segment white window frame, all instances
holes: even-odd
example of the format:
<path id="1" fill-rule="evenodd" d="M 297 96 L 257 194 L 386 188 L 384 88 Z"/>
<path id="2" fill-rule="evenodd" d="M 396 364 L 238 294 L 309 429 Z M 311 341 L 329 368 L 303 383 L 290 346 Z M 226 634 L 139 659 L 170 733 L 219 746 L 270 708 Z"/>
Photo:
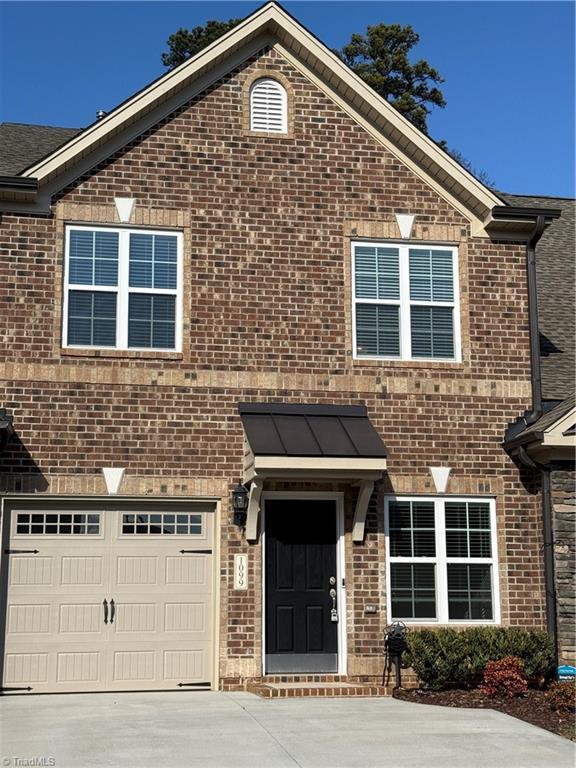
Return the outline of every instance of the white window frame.
<path id="1" fill-rule="evenodd" d="M 499 625 L 501 621 L 496 519 L 496 507 L 494 498 L 461 496 L 401 496 L 385 496 L 384 519 L 387 597 L 387 622 L 402 621 L 407 624 L 421 625 Z M 435 557 L 390 557 L 390 546 L 389 506 L 393 501 L 422 502 L 434 502 L 434 508 L 436 553 Z M 447 557 L 446 552 L 445 519 L 445 502 L 481 502 L 490 505 L 491 558 L 467 557 Z M 491 566 L 491 583 L 493 607 L 493 616 L 491 620 L 477 619 L 455 620 L 449 618 L 447 570 L 447 564 L 462 564 L 471 565 L 478 564 Z M 435 566 L 436 581 L 436 619 L 392 617 L 391 583 L 391 564 L 403 564 L 430 564 Z"/>
<path id="2" fill-rule="evenodd" d="M 281 82 L 274 78 L 264 76 L 258 78 L 251 83 L 249 92 L 250 128 L 251 131 L 261 133 L 267 133 L 286 134 L 288 131 L 288 121 L 287 117 L 288 107 L 288 99 L 286 89 Z M 253 96 L 258 84 L 272 83 L 279 88 L 281 99 L 281 126 L 280 130 L 276 130 L 268 128 L 266 129 L 255 127 Z"/>
<path id="3" fill-rule="evenodd" d="M 461 334 L 458 250 L 456 246 L 435 243 L 409 242 L 351 240 L 352 313 L 353 359 L 366 360 L 390 360 L 424 362 L 448 362 L 457 363 L 461 362 Z M 397 248 L 399 252 L 399 275 L 400 295 L 399 299 L 376 299 L 356 298 L 356 264 L 355 251 L 357 247 Z M 416 250 L 426 250 L 435 249 L 451 251 L 452 257 L 454 302 L 410 300 L 409 249 Z M 356 304 L 390 305 L 399 307 L 400 354 L 396 356 L 366 355 L 357 352 Z M 454 357 L 432 357 L 428 358 L 412 356 L 410 310 L 411 306 L 449 307 L 453 309 L 453 329 Z"/>
<path id="4" fill-rule="evenodd" d="M 151 352 L 182 352 L 183 275 L 183 233 L 171 230 L 161 230 L 102 226 L 96 225 L 67 225 L 65 229 L 65 249 L 62 310 L 62 347 L 69 349 L 91 349 Z M 117 297 L 116 338 L 116 346 L 82 345 L 68 344 L 68 303 L 70 290 L 94 292 L 115 293 Z M 105 232 L 117 233 L 119 237 L 118 264 L 118 281 L 117 286 L 77 284 L 69 283 L 70 255 L 70 235 L 72 231 Z M 131 234 L 164 235 L 177 237 L 177 289 L 143 288 L 129 287 L 129 239 Z M 176 297 L 175 308 L 175 346 L 170 348 L 128 347 L 128 303 L 129 295 L 134 293 L 153 295 L 171 295 Z"/>

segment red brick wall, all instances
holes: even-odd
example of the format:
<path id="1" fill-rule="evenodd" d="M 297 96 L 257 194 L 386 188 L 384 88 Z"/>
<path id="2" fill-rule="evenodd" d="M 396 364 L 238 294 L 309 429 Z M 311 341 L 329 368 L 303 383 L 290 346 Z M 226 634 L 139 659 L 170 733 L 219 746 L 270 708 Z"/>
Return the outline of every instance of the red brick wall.
<path id="1" fill-rule="evenodd" d="M 229 76 L 73 184 L 57 198 L 60 206 L 85 205 L 100 213 L 118 195 L 133 195 L 139 207 L 186 213 L 185 254 L 187 269 L 184 355 L 151 358 L 61 355 L 58 338 L 59 286 L 62 270 L 61 219 L 4 215 L 0 228 L 0 334 L 4 341 L 1 368 L 0 403 L 13 410 L 19 441 L 7 452 L 2 469 L 4 488 L 25 487 L 25 476 L 34 477 L 38 490 L 53 490 L 53 477 L 92 476 L 108 463 L 122 464 L 133 477 L 166 477 L 172 493 L 185 493 L 199 479 L 216 478 L 233 485 L 241 472 L 242 432 L 236 409 L 237 401 L 274 399 L 301 402 L 366 403 L 375 426 L 389 447 L 388 491 L 433 493 L 428 466 L 452 466 L 451 493 L 487 493 L 497 497 L 504 622 L 541 627 L 543 620 L 539 499 L 500 447 L 506 425 L 529 405 L 529 349 L 523 246 L 470 238 L 468 222 L 287 63 L 270 51 Z M 463 364 L 382 364 L 352 360 L 347 325 L 350 315 L 347 221 L 393 222 L 395 212 L 416 213 L 419 225 L 455 227 L 462 256 L 462 323 L 467 329 Z M 222 669 L 234 677 L 249 669 L 230 660 L 257 657 L 260 627 L 259 548 L 247 546 L 224 512 L 222 584 L 223 596 Z M 349 651 L 359 658 L 380 655 L 385 614 L 382 520 L 374 496 L 364 545 L 347 544 L 349 596 Z M 257 67 L 277 68 L 290 82 L 294 132 L 288 137 L 252 136 L 244 128 L 243 83 Z M 250 550 L 255 570 L 249 592 L 229 592 L 233 553 Z M 381 613 L 364 615 L 365 603 L 379 604 Z M 347 489 L 347 513 L 350 518 L 353 497 Z"/>

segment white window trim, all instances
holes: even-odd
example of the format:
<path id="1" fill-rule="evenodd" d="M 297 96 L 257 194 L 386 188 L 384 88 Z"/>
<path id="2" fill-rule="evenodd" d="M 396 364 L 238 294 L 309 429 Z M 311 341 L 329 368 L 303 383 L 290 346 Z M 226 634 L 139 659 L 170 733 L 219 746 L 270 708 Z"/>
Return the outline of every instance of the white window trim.
<path id="1" fill-rule="evenodd" d="M 384 518 L 387 596 L 386 594 L 388 624 L 398 619 L 408 625 L 499 625 L 501 621 L 499 578 L 499 564 L 497 544 L 496 507 L 494 498 L 467 496 L 385 496 Z M 391 501 L 425 501 L 434 503 L 436 553 L 436 557 L 390 557 L 389 506 Z M 445 502 L 481 502 L 489 504 L 490 514 L 491 542 L 492 557 L 488 558 L 447 558 L 445 539 Z M 493 620 L 450 620 L 448 610 L 447 563 L 462 564 L 482 564 L 491 566 L 491 582 L 493 606 Z M 410 619 L 392 616 L 391 583 L 391 563 L 426 563 L 435 565 L 436 577 L 436 619 Z"/>
<path id="2" fill-rule="evenodd" d="M 182 352 L 183 272 L 183 233 L 171 230 L 155 230 L 120 227 L 110 227 L 95 225 L 67 225 L 65 229 L 65 249 L 62 310 L 62 349 L 88 349 L 151 352 Z M 116 346 L 80 345 L 68 344 L 68 299 L 70 290 L 81 290 L 93 292 L 117 293 Z M 70 235 L 71 231 L 88 231 L 113 232 L 119 234 L 118 271 L 118 282 L 116 286 L 104 286 L 69 283 L 70 251 Z M 129 238 L 131 233 L 150 235 L 167 235 L 177 237 L 177 289 L 141 288 L 129 287 Z M 128 297 L 130 293 L 138 293 L 160 295 L 172 295 L 176 297 L 175 320 L 175 346 L 170 348 L 140 347 L 128 347 Z"/>
<path id="3" fill-rule="evenodd" d="M 353 359 L 364 360 L 382 360 L 428 362 L 445 362 L 460 363 L 462 359 L 461 352 L 461 332 L 458 248 L 454 246 L 425 243 L 406 243 L 390 241 L 374 241 L 352 240 L 351 245 L 352 311 L 352 325 Z M 452 252 L 454 295 L 454 302 L 426 301 L 411 301 L 409 279 L 409 249 L 417 249 L 428 250 L 432 247 Z M 356 299 L 355 247 L 384 247 L 397 248 L 399 252 L 399 269 L 400 299 Z M 394 305 L 400 307 L 399 327 L 400 337 L 400 356 L 363 355 L 358 353 L 357 348 L 356 321 L 356 304 Z M 411 303 L 418 306 L 453 307 L 454 357 L 413 357 L 411 352 L 410 313 Z"/>
<path id="4" fill-rule="evenodd" d="M 250 127 L 250 131 L 261 133 L 271 133 L 284 134 L 288 132 L 288 121 L 287 117 L 288 105 L 287 91 L 283 84 L 273 77 L 259 77 L 251 84 L 249 93 Z M 280 130 L 259 128 L 255 126 L 253 96 L 258 84 L 272 83 L 278 87 L 281 99 L 281 126 Z"/>

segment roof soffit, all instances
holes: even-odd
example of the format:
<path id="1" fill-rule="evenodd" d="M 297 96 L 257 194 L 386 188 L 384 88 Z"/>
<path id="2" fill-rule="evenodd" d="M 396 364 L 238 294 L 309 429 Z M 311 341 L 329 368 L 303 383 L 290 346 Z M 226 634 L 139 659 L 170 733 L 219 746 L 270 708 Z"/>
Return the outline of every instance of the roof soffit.
<path id="1" fill-rule="evenodd" d="M 114 140 L 135 133 L 127 129 L 138 124 L 136 135 L 151 125 L 149 117 L 153 115 L 156 122 L 206 88 L 266 44 L 276 45 L 278 51 L 355 119 L 400 160 L 472 222 L 474 234 L 485 235 L 483 224 L 493 206 L 500 205 L 502 201 L 425 136 L 348 68 L 330 50 L 275 3 L 268 3 L 194 57 L 164 75 L 117 107 L 105 117 L 85 130 L 51 155 L 23 172 L 22 176 L 37 178 L 40 186 L 49 184 L 53 191 L 66 185 L 54 181 L 73 167 L 87 165 L 81 160 L 96 157 L 96 149 L 119 144 Z"/>

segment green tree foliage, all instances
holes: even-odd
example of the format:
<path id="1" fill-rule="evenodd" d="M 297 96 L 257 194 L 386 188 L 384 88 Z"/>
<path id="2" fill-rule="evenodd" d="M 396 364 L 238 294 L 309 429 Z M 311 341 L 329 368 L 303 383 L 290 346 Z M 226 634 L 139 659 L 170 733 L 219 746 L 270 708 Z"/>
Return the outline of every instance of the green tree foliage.
<path id="1" fill-rule="evenodd" d="M 174 68 L 206 47 L 240 23 L 241 19 L 232 18 L 227 21 L 208 20 L 205 26 L 197 26 L 190 30 L 181 28 L 169 37 L 167 43 L 169 51 L 162 54 L 162 62 L 166 67 Z"/>
<path id="2" fill-rule="evenodd" d="M 387 25 L 383 23 L 367 27 L 366 35 L 353 34 L 350 42 L 340 51 L 336 52 L 347 65 L 380 95 L 384 98 L 420 130 L 427 134 L 427 118 L 433 106 L 444 107 L 446 103 L 443 94 L 437 86 L 444 81 L 439 72 L 422 59 L 412 64 L 409 59 L 409 53 L 419 40 L 419 36 L 410 25 L 402 26 L 397 24 Z"/>

